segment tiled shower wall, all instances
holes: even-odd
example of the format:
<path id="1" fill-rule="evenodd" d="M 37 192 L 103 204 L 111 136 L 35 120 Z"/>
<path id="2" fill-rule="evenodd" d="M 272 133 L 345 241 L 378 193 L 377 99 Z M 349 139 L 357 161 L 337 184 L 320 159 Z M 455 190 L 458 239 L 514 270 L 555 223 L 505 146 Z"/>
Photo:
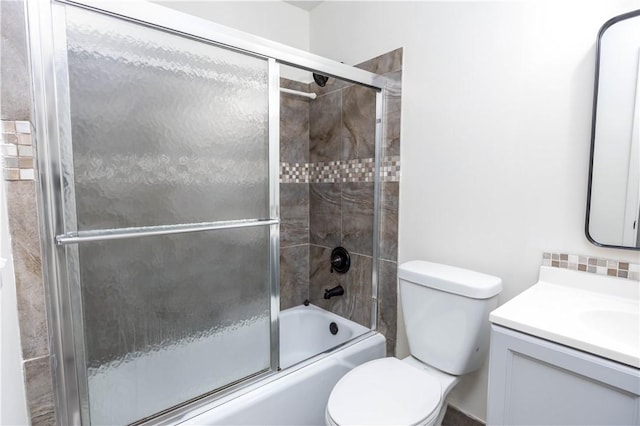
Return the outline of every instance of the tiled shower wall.
<path id="1" fill-rule="evenodd" d="M 314 304 L 370 327 L 374 205 L 374 169 L 375 92 L 371 89 L 330 78 L 325 88 L 283 80 L 283 86 L 298 90 L 315 92 L 319 97 L 312 101 L 283 94 L 281 105 L 281 304 L 283 309 L 299 304 L 307 298 Z M 386 125 L 383 143 L 381 185 L 378 329 L 387 339 L 388 355 L 395 353 L 397 293 L 396 289 L 397 225 L 400 163 L 400 97 L 402 49 L 398 49 L 357 66 L 369 71 L 386 75 L 398 84 L 385 101 Z M 344 246 L 351 253 L 351 269 L 344 275 L 330 272 L 330 252 L 336 246 Z M 344 296 L 324 300 L 324 290 L 341 284 L 345 290 Z"/>
<path id="2" fill-rule="evenodd" d="M 287 167 L 308 170 L 305 177 L 283 176 L 281 187 L 282 232 L 281 236 L 282 300 L 283 309 L 311 298 L 313 302 L 368 325 L 371 296 L 361 283 L 370 282 L 371 256 L 365 240 L 371 241 L 372 200 L 372 136 L 358 132 L 359 123 L 371 119 L 371 99 L 367 99 L 363 89 L 348 85 L 335 86 L 335 81 L 323 89 L 294 82 L 282 82 L 285 86 L 303 91 L 316 90 L 330 100 L 340 96 L 339 125 L 331 124 L 330 130 L 344 132 L 345 143 L 339 146 L 344 155 L 336 157 L 335 161 L 320 160 L 323 150 L 318 137 L 314 137 L 315 147 L 311 149 L 309 116 L 312 111 L 309 100 L 282 96 L 281 160 Z M 2 172 L 7 191 L 9 221 L 15 270 L 25 385 L 30 418 L 33 425 L 55 425 L 55 414 L 47 320 L 45 287 L 43 281 L 38 227 L 36 186 L 37 173 L 30 100 L 30 90 L 23 0 L 2 0 L 0 4 L 1 56 L 0 71 L 2 134 Z M 387 336 L 391 355 L 395 346 L 395 316 L 396 312 L 395 265 L 397 246 L 397 214 L 400 92 L 385 100 L 389 118 L 385 142 L 381 223 L 381 237 L 380 298 L 379 329 Z M 328 257 L 321 255 L 336 241 L 346 246 L 354 244 L 352 270 L 345 276 L 332 275 L 322 282 L 322 275 L 328 272 Z M 362 64 L 362 68 L 399 79 L 402 52 L 398 50 Z M 339 212 L 340 234 L 327 235 L 327 241 L 322 240 L 322 231 L 317 231 L 325 219 L 316 213 L 324 211 Z M 342 282 L 347 292 L 343 298 L 326 302 L 310 293 L 333 285 Z M 327 189 L 338 197 L 332 202 L 325 202 L 320 195 Z M 314 252 L 315 270 L 310 265 L 310 252 Z M 314 108 L 313 112 L 323 118 L 323 111 Z M 315 226 L 310 226 L 310 208 Z M 322 119 L 314 124 L 324 126 Z M 361 111 L 369 115 L 357 116 Z M 312 204 L 310 194 L 316 197 Z"/>
<path id="3" fill-rule="evenodd" d="M 47 325 L 45 288 L 43 283 L 37 213 L 35 156 L 32 132 L 30 93 L 25 22 L 23 0 L 2 0 L 0 4 L 0 81 L 1 155 L 2 174 L 6 191 L 13 260 L 14 264 L 19 323 L 28 413 L 33 425 L 48 425 L 55 424 L 54 408 Z"/>
<path id="4" fill-rule="evenodd" d="M 280 244 L 280 268 L 281 309 L 286 309 L 300 304 L 309 297 L 309 191 L 308 174 L 301 173 L 309 162 L 309 99 L 281 93 L 280 154 L 281 170 L 280 193 L 280 209 L 281 221 Z M 281 78 L 281 87 L 307 92 L 310 85 Z"/>

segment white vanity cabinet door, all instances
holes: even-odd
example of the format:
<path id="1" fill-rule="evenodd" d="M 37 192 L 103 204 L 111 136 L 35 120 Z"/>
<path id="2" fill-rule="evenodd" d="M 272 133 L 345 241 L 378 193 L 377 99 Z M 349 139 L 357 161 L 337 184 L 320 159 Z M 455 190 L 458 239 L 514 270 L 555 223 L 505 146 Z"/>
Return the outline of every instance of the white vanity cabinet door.
<path id="1" fill-rule="evenodd" d="M 496 325 L 492 325 L 491 340 L 487 424 L 492 425 L 640 425 L 640 370 L 615 362 Z"/>

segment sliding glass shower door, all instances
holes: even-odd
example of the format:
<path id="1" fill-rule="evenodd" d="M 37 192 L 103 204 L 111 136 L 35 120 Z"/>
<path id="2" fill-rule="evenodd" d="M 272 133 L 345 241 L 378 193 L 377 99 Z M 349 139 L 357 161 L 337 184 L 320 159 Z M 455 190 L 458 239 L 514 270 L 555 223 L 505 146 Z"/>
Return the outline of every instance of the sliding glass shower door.
<path id="1" fill-rule="evenodd" d="M 277 297 L 276 262 L 278 222 L 273 167 L 273 149 L 269 149 L 269 60 L 149 26 L 70 5 L 54 5 L 54 12 L 60 164 L 64 233 L 57 237 L 64 253 L 71 298 L 76 358 L 85 361 L 78 372 L 80 393 L 92 424 L 128 424 L 277 367 L 277 320 L 273 312 Z"/>

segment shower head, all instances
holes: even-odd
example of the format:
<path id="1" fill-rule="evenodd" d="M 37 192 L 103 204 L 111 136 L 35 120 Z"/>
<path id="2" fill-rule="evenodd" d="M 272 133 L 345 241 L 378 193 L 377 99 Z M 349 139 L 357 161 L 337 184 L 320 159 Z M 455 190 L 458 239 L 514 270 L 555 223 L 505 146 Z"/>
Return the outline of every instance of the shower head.
<path id="1" fill-rule="evenodd" d="M 325 86 L 329 78 L 329 77 L 322 75 L 314 73 L 313 72 L 313 76 L 314 80 L 318 86 L 323 87 Z"/>

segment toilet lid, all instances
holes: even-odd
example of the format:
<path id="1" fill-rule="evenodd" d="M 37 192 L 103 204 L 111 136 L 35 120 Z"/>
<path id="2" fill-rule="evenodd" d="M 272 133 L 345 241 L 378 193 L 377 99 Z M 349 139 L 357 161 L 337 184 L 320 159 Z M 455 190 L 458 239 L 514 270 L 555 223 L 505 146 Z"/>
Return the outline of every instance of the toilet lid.
<path id="1" fill-rule="evenodd" d="M 375 360 L 356 367 L 340 379 L 332 391 L 328 402 L 327 411 L 332 420 L 341 425 L 414 425 L 425 422 L 439 408 L 442 394 L 440 383 L 426 372 L 410 366 L 393 357 Z"/>

